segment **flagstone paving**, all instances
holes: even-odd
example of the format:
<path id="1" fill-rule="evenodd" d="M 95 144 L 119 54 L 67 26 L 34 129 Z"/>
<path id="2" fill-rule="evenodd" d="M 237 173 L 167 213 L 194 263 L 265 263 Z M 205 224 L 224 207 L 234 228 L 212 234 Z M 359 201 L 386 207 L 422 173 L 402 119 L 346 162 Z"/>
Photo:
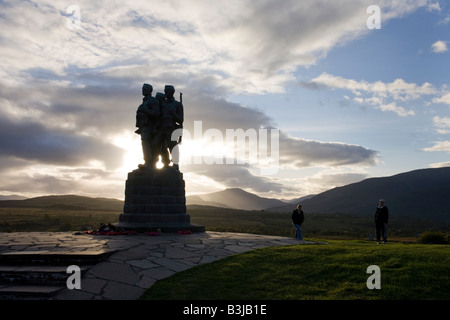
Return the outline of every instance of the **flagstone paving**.
<path id="1" fill-rule="evenodd" d="M 283 237 L 238 233 L 211 232 L 195 233 L 190 235 L 170 234 L 162 234 L 158 236 L 150 236 L 143 234 L 121 236 L 78 235 L 68 232 L 22 232 L 20 233 L 0 233 L 0 253 L 13 252 L 74 252 L 93 253 L 113 250 L 112 254 L 103 261 L 91 266 L 84 274 L 81 280 L 81 289 L 63 289 L 52 299 L 63 300 L 93 300 L 97 299 L 130 300 L 136 300 L 157 281 L 194 266 L 212 262 L 234 254 L 265 247 L 315 243 L 308 241 L 301 241 Z"/>

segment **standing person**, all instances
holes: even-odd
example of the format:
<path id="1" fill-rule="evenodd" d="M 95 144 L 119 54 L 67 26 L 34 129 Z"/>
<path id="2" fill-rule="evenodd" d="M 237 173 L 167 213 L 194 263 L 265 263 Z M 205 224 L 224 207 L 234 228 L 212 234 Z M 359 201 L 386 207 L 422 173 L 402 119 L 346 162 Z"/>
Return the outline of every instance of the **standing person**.
<path id="1" fill-rule="evenodd" d="M 296 209 L 293 211 L 292 216 L 292 221 L 296 229 L 295 239 L 302 240 L 303 240 L 301 232 L 301 226 L 304 221 L 304 214 L 302 210 L 302 205 L 300 204 L 298 204 Z"/>
<path id="2" fill-rule="evenodd" d="M 376 210 L 375 214 L 376 236 L 378 245 L 380 242 L 380 238 L 382 232 L 383 235 L 383 243 L 387 243 L 387 227 L 389 215 L 387 206 L 385 206 L 385 202 L 383 199 L 379 199 L 379 204 Z"/>

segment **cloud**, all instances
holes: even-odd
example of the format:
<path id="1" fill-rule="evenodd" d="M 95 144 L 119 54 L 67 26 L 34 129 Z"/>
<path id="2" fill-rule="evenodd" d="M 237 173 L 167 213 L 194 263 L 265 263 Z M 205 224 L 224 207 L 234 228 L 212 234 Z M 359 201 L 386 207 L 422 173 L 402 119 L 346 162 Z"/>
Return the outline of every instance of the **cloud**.
<path id="1" fill-rule="evenodd" d="M 415 112 L 412 110 L 406 110 L 405 108 L 397 106 L 398 105 L 394 102 L 391 102 L 393 103 L 379 105 L 379 109 L 383 111 L 391 111 L 402 117 L 410 116 L 415 115 Z"/>
<path id="2" fill-rule="evenodd" d="M 206 83 L 233 93 L 252 93 L 283 92 L 285 83 L 294 80 L 294 73 L 299 66 L 309 66 L 324 58 L 332 48 L 357 38 L 366 33 L 367 1 L 350 0 L 321 2 L 319 11 L 317 1 L 302 1 L 288 0 L 280 2 L 266 0 L 260 1 L 228 1 L 211 4 L 206 1 L 169 1 L 150 6 L 147 1 L 131 1 L 112 4 L 107 1 L 80 1 L 76 3 L 80 10 L 80 29 L 72 30 L 66 27 L 68 3 L 55 3 L 51 1 L 2 3 L 2 19 L 0 23 L 0 35 L 1 49 L 0 76 L 16 86 L 28 77 L 23 73 L 35 69 L 47 70 L 61 76 L 70 84 L 90 85 L 102 78 L 93 78 L 87 84 L 85 74 L 103 74 L 123 79 L 170 77 L 184 83 L 200 85 Z M 383 9 L 384 22 L 411 12 L 418 8 L 428 5 L 428 1 L 386 1 L 379 4 Z"/>
<path id="3" fill-rule="evenodd" d="M 442 10 L 440 6 L 439 2 L 434 2 L 436 3 L 432 3 L 428 4 L 427 9 L 427 10 L 431 12 L 432 11 L 440 11 Z"/>
<path id="4" fill-rule="evenodd" d="M 133 122 L 135 107 L 125 108 L 130 102 L 127 98 L 125 90 L 113 87 L 113 83 L 109 83 L 110 87 L 92 87 L 76 88 L 64 86 L 51 85 L 42 81 L 28 83 L 25 87 L 15 87 L 1 86 L 0 91 L 2 99 L 2 108 L 0 112 L 0 146 L 3 155 L 10 155 L 21 159 L 57 165 L 85 165 L 92 161 L 99 161 L 108 168 L 113 169 L 121 165 L 124 150 L 115 146 L 112 142 L 114 135 L 119 134 L 129 127 L 125 121 Z"/>
<path id="5" fill-rule="evenodd" d="M 291 137 L 283 133 L 280 136 L 280 164 L 282 165 L 300 168 L 312 166 L 330 166 L 365 165 L 374 165 L 377 160 L 377 152 L 360 146 L 341 143 L 324 142 L 308 140 L 299 138 Z"/>
<path id="6" fill-rule="evenodd" d="M 366 178 L 367 178 L 367 174 L 363 172 L 357 172 L 350 170 L 329 169 L 325 169 L 320 171 L 317 173 L 302 179 L 301 178 L 297 185 L 304 185 L 306 190 L 310 190 L 311 193 L 317 194 L 334 188 L 361 181 Z"/>
<path id="7" fill-rule="evenodd" d="M 104 196 L 112 198 L 123 198 L 125 183 L 124 177 L 114 172 L 109 172 L 101 169 L 86 167 L 80 167 L 74 168 L 66 166 L 49 166 L 42 164 L 37 165 L 28 165 L 24 167 L 18 167 L 17 165 L 13 171 L 10 167 L 2 171 L 2 178 L 0 182 L 0 190 L 29 197 L 39 196 L 49 194 L 73 194 L 96 197 L 100 196 Z"/>
<path id="8" fill-rule="evenodd" d="M 435 168 L 450 167 L 450 161 L 448 162 L 442 162 L 430 164 L 431 169 L 432 168 Z"/>
<path id="9" fill-rule="evenodd" d="M 3 118 L 0 121 L 0 148 L 2 151 L 2 155 L 7 155 L 26 160 L 49 164 L 60 165 L 82 165 L 94 160 L 102 161 L 107 167 L 116 167 L 120 165 L 122 150 L 97 138 L 89 138 L 81 135 L 77 135 L 70 131 L 54 130 L 49 129 L 39 124 L 27 122 L 19 123 L 15 123 Z"/>
<path id="10" fill-rule="evenodd" d="M 183 138 L 182 155 L 184 151 L 188 152 L 188 163 L 182 165 L 182 170 L 188 174 L 193 174 L 211 179 L 217 184 L 222 184 L 227 187 L 239 187 L 258 192 L 285 192 L 290 189 L 289 185 L 285 186 L 271 174 L 264 176 L 260 175 L 261 169 L 268 169 L 260 154 L 254 159 L 249 157 L 241 158 L 236 158 L 241 148 L 246 150 L 245 155 L 250 155 L 252 148 L 258 149 L 262 138 L 259 134 L 259 129 L 274 129 L 273 120 L 259 110 L 246 107 L 219 99 L 215 99 L 201 94 L 188 99 L 192 102 L 187 113 L 189 119 L 185 124 L 185 129 L 190 133 Z M 378 152 L 360 146 L 333 142 L 324 142 L 309 140 L 293 137 L 282 130 L 279 130 L 278 150 L 274 149 L 272 138 L 268 136 L 267 141 L 268 159 L 276 162 L 277 170 L 296 170 L 315 166 L 330 167 L 355 166 L 371 166 L 376 164 L 378 160 Z M 253 146 L 236 144 L 233 139 L 231 146 L 226 143 L 227 129 L 235 134 L 239 131 L 250 140 L 250 133 L 254 132 L 258 141 Z M 216 137 L 220 140 L 212 139 L 203 142 L 201 146 L 190 143 L 195 138 L 206 137 L 208 130 L 214 130 Z M 225 156 L 230 156 L 230 149 L 233 160 L 229 165 Z M 279 158 L 273 158 L 276 151 Z M 244 159 L 245 164 L 238 164 Z M 208 156 L 217 158 L 207 158 Z"/>
<path id="11" fill-rule="evenodd" d="M 448 104 L 450 107 L 450 93 L 446 93 L 444 94 L 440 97 L 438 98 L 434 98 L 433 101 L 435 103 L 439 103 Z"/>
<path id="12" fill-rule="evenodd" d="M 433 125 L 438 129 L 436 129 L 438 133 L 445 134 L 450 133 L 450 118 L 448 117 L 443 117 L 435 116 L 433 119 Z"/>
<path id="13" fill-rule="evenodd" d="M 144 73 L 148 76 L 162 73 L 183 76 L 188 79 L 193 74 L 202 74 L 216 81 L 216 85 L 234 92 L 259 93 L 284 91 L 284 84 L 292 80 L 296 67 L 312 65 L 322 58 L 335 46 L 352 40 L 366 33 L 367 1 L 344 0 L 337 2 L 329 1 L 320 3 L 320 11 L 316 1 L 302 1 L 288 0 L 281 2 L 265 0 L 261 1 L 228 1 L 214 3 L 213 8 L 208 1 L 168 1 L 150 6 L 147 1 L 132 1 L 113 4 L 107 1 L 80 1 L 76 2 L 80 9 L 80 29 L 72 30 L 66 27 L 68 3 L 55 3 L 51 1 L 2 3 L 2 20 L 0 24 L 0 42 L 7 45 L 1 48 L 3 65 L 10 67 L 6 74 L 18 76 L 22 70 L 41 68 L 60 74 L 69 74 L 73 67 L 117 72 L 119 67 L 132 65 L 140 67 L 121 70 L 121 76 L 125 71 Z M 383 9 L 383 20 L 387 21 L 428 5 L 428 1 L 386 1 L 379 4 Z M 14 32 L 5 32 L 13 28 Z"/>
<path id="14" fill-rule="evenodd" d="M 448 51 L 447 44 L 447 42 L 445 41 L 439 40 L 441 41 L 436 41 L 436 42 L 432 44 L 432 52 L 437 53 L 443 53 Z"/>
<path id="15" fill-rule="evenodd" d="M 446 140 L 447 141 L 439 141 L 433 143 L 435 144 L 431 147 L 422 149 L 425 151 L 437 151 L 442 152 L 442 151 L 446 152 L 450 152 L 450 141 Z"/>
<path id="16" fill-rule="evenodd" d="M 310 81 L 307 87 L 314 88 L 326 88 L 346 90 L 351 91 L 354 95 L 353 101 L 362 104 L 374 106 L 383 111 L 391 111 L 402 117 L 415 115 L 414 110 L 400 106 L 396 103 L 402 103 L 407 104 L 411 101 L 424 97 L 437 94 L 436 88 L 431 84 L 426 82 L 421 85 L 413 83 L 409 83 L 402 79 L 397 79 L 389 83 L 379 81 L 371 83 L 363 80 L 359 81 L 329 74 L 325 72 Z"/>
<path id="17" fill-rule="evenodd" d="M 256 109 L 229 102 L 223 99 L 216 99 L 201 94 L 186 98 L 191 102 L 185 105 L 186 112 L 185 129 L 189 132 L 192 139 L 203 136 L 211 128 L 219 131 L 223 141 L 226 139 L 227 129 L 235 133 L 241 128 L 244 134 L 250 129 L 259 134 L 259 129 L 276 129 L 276 125 L 273 120 L 261 111 Z M 284 166 L 301 168 L 316 165 L 327 165 L 334 166 L 356 164 L 372 165 L 376 162 L 377 152 L 360 146 L 333 142 L 323 142 L 303 139 L 290 136 L 281 129 L 279 132 L 279 145 L 280 165 Z M 268 145 L 268 152 L 272 151 L 272 146 Z M 270 142 L 271 139 L 269 135 L 266 141 Z M 193 126 L 195 121 L 197 121 L 197 127 Z"/>
<path id="18" fill-rule="evenodd" d="M 194 121 L 202 121 L 202 127 L 204 131 L 210 128 L 217 128 L 225 133 L 226 129 L 230 129 L 239 128 L 245 130 L 252 128 L 258 129 L 261 127 L 270 128 L 276 125 L 272 119 L 260 110 L 235 103 L 230 102 L 222 98 L 215 98 L 201 92 L 192 91 L 187 95 L 183 95 L 183 101 L 186 105 L 186 115 L 184 127 L 188 130 L 194 132 Z"/>
<path id="19" fill-rule="evenodd" d="M 187 173 L 207 177 L 218 183 L 230 188 L 237 187 L 249 190 L 258 193 L 265 193 L 269 192 L 280 193 L 289 188 L 278 182 L 274 179 L 255 175 L 251 172 L 252 168 L 247 165 L 231 164 L 227 165 L 213 164 L 204 164 L 192 164 L 183 166 L 183 170 Z"/>
<path id="20" fill-rule="evenodd" d="M 408 83 L 402 79 L 397 79 L 390 83 L 386 83 L 379 81 L 371 83 L 363 80 L 359 81 L 351 79 L 346 79 L 342 77 L 331 75 L 325 72 L 310 81 L 318 85 L 322 85 L 333 88 L 346 89 L 351 91 L 358 96 L 364 92 L 370 93 L 377 97 L 383 98 L 390 97 L 396 100 L 405 101 L 417 99 L 423 95 L 429 95 L 434 94 L 437 92 L 433 85 L 427 82 L 420 86 L 414 83 Z"/>
<path id="21" fill-rule="evenodd" d="M 450 16 L 448 16 L 443 19 L 439 21 L 439 24 L 448 24 L 450 21 Z"/>
<path id="22" fill-rule="evenodd" d="M 344 0 L 339 2 L 327 1 L 224 1 L 212 3 L 208 1 L 168 1 L 149 5 L 148 1 L 111 2 L 107 1 L 79 1 L 81 29 L 72 30 L 66 27 L 68 2 L 32 1 L 1 2 L 0 37 L 0 138 L 2 185 L 4 189 L 17 191 L 68 192 L 72 190 L 110 193 L 113 186 L 122 189 L 116 171 L 121 165 L 125 151 L 114 144 L 115 138 L 134 129 L 135 110 L 141 101 L 140 88 L 143 82 L 149 82 L 160 92 L 165 84 L 175 84 L 178 93 L 183 90 L 186 109 L 186 130 L 193 130 L 194 121 L 201 120 L 205 129 L 215 128 L 224 132 L 228 129 L 276 128 L 277 124 L 263 111 L 227 101 L 225 97 L 234 93 L 257 94 L 283 92 L 286 84 L 293 80 L 297 67 L 314 65 L 336 46 L 353 40 L 367 33 L 367 1 Z M 281 130 L 280 139 L 280 167 L 303 168 L 314 166 L 374 165 L 378 152 L 359 146 L 342 143 L 314 141 L 291 137 Z M 202 175 L 231 187 L 240 179 L 246 187 L 261 191 L 279 191 L 286 187 L 274 179 L 256 176 L 253 165 L 235 165 L 232 174 L 228 165 L 191 167 L 193 174 Z M 360 99 L 381 99 L 385 93 L 397 101 L 414 99 L 414 94 L 421 96 L 432 87 L 409 84 L 399 81 L 383 92 L 376 91 L 377 84 L 354 83 L 356 93 L 367 93 Z M 385 22 L 427 5 L 428 1 L 386 1 L 380 1 Z M 412 111 L 391 104 L 392 111 L 407 114 Z M 309 84 L 331 87 L 330 83 L 317 82 Z M 17 175 L 22 175 L 22 179 L 11 179 Z"/>
<path id="23" fill-rule="evenodd" d="M 122 80 L 103 76 L 106 86 L 90 86 L 82 87 L 60 86 L 45 87 L 45 82 L 30 83 L 25 91 L 18 88 L 2 88 L 2 96 L 9 106 L 1 111 L 0 126 L 0 145 L 3 156 L 20 160 L 24 168 L 25 175 L 35 188 L 48 193 L 74 192 L 79 188 L 81 193 L 90 194 L 95 187 L 105 193 L 112 188 L 104 182 L 116 178 L 111 171 L 119 168 L 122 164 L 125 150 L 114 145 L 114 138 L 119 135 L 134 130 L 135 111 L 141 100 L 140 83 L 133 88 L 121 87 Z M 277 127 L 273 120 L 260 110 L 233 103 L 221 98 L 215 98 L 193 87 L 187 87 L 184 95 L 185 111 L 185 130 L 192 132 L 192 138 L 196 138 L 194 123 L 201 121 L 200 136 L 210 129 L 219 130 L 225 138 L 227 130 L 270 129 Z M 281 131 L 279 140 L 280 168 L 302 168 L 316 165 L 331 166 L 352 165 L 374 165 L 377 153 L 359 146 L 336 143 L 326 143 L 294 138 Z M 258 177 L 258 169 L 265 164 L 248 162 L 244 165 L 235 164 L 211 165 L 204 164 L 183 166 L 183 172 L 208 179 L 226 187 L 240 187 L 257 192 L 272 192 L 279 193 L 290 188 L 276 181 L 274 177 Z M 10 192 L 26 191 L 28 189 L 25 178 L 2 184 Z M 29 176 L 29 170 L 34 171 L 33 167 L 39 168 L 44 165 L 53 167 Z M 3 172 L 9 176 L 7 168 L 13 168 L 14 161 L 9 161 Z M 154 84 L 155 91 L 162 89 L 163 84 Z M 109 191 L 108 195 L 117 194 L 121 198 L 122 192 Z M 119 181 L 114 184 L 119 189 L 124 188 Z M 205 154 L 206 150 L 196 150 L 196 154 Z M 235 145 L 231 148 L 240 149 L 242 145 Z M 68 173 L 70 167 L 72 172 Z"/>
<path id="24" fill-rule="evenodd" d="M 46 174 L 33 176 L 34 186 L 39 186 L 42 190 L 53 191 L 76 190 L 80 185 L 79 180 L 90 181 L 90 185 L 102 185 L 103 176 L 93 176 L 88 179 L 84 176 L 63 174 L 63 167 L 84 167 L 83 172 L 95 165 L 104 170 L 117 170 L 122 164 L 125 150 L 116 146 L 114 142 L 116 137 L 134 130 L 135 111 L 142 98 L 140 90 L 144 79 L 129 81 L 101 73 L 97 74 L 93 71 L 79 76 L 78 80 L 88 84 L 101 75 L 104 85 L 77 86 L 65 85 L 65 77 L 39 69 L 29 71 L 28 75 L 40 75 L 40 80 L 28 84 L 26 89 L 5 86 L 0 89 L 0 93 L 7 107 L 1 109 L 0 128 L 0 145 L 3 155 L 21 159 L 30 166 L 38 164 L 55 166 L 55 170 L 48 170 Z M 277 128 L 273 119 L 260 110 L 231 102 L 219 97 L 213 97 L 201 87 L 185 86 L 180 88 L 176 87 L 177 92 L 184 90 L 185 118 L 184 129 L 192 133 L 192 138 L 196 138 L 194 123 L 201 122 L 200 137 L 209 129 L 219 130 L 225 138 L 227 130 L 270 129 Z M 313 141 L 290 137 L 281 130 L 279 144 L 279 168 L 301 168 L 313 166 L 372 165 L 376 162 L 376 152 L 359 146 L 337 143 Z M 227 187 L 235 187 L 239 180 L 242 187 L 260 192 L 280 192 L 284 187 L 279 183 L 267 177 L 259 177 L 257 168 L 264 167 L 264 164 L 247 161 L 247 165 L 194 165 L 183 167 L 183 171 L 208 178 Z M 155 92 L 161 91 L 164 85 L 163 78 L 155 77 L 152 83 Z M 61 182 L 60 188 L 53 189 L 46 183 L 52 175 Z M 60 80 L 59 84 L 48 86 L 47 78 Z M 235 145 L 230 148 L 240 149 L 242 145 Z M 206 149 L 202 149 L 198 154 L 205 155 Z M 70 183 L 70 178 L 74 178 L 74 184 Z"/>

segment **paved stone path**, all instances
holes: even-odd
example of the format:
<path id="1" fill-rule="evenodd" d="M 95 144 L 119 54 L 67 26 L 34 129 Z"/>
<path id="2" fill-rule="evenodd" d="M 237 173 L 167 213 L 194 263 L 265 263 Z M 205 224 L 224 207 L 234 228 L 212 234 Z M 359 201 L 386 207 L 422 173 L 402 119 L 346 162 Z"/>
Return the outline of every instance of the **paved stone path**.
<path id="1" fill-rule="evenodd" d="M 176 273 L 195 266 L 221 259 L 234 254 L 265 247 L 285 245 L 314 243 L 307 241 L 301 241 L 283 237 L 236 233 L 208 232 L 188 235 L 170 234 L 163 234 L 159 236 L 148 236 L 144 234 L 125 236 L 76 235 L 69 232 L 34 232 L 24 233 L 0 233 L 0 252 L 24 251 L 77 252 L 97 252 L 107 250 L 117 250 L 104 261 L 93 266 L 86 272 L 81 280 L 81 289 L 64 289 L 56 295 L 54 299 L 65 300 L 92 300 L 96 299 L 133 300 L 137 299 L 158 280 L 166 278 Z"/>

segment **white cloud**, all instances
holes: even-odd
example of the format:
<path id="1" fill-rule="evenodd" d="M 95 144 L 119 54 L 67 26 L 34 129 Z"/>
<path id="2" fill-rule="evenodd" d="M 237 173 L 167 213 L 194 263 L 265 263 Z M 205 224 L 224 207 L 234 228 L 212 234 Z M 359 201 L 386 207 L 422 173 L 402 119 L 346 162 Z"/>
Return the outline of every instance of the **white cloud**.
<path id="1" fill-rule="evenodd" d="M 415 115 L 414 110 L 400 106 L 396 103 L 403 103 L 407 104 L 411 101 L 419 99 L 425 96 L 434 95 L 438 92 L 432 84 L 426 82 L 421 85 L 413 83 L 408 83 L 402 79 L 397 79 L 390 83 L 386 83 L 379 81 L 371 83 L 363 80 L 359 81 L 351 79 L 346 79 L 342 77 L 331 75 L 327 73 L 323 73 L 310 81 L 307 86 L 319 88 L 324 87 L 335 89 L 350 90 L 355 96 L 352 100 L 358 103 L 376 106 L 379 110 L 393 112 L 402 117 Z"/>
<path id="2" fill-rule="evenodd" d="M 429 11 L 441 11 L 441 8 L 439 2 L 434 2 L 436 3 L 432 3 L 428 4 L 427 9 Z"/>
<path id="3" fill-rule="evenodd" d="M 20 71 L 35 68 L 47 69 L 59 74 L 70 74 L 73 68 L 94 68 L 105 71 L 120 66 L 135 65 L 137 60 L 142 72 L 150 71 L 154 75 L 154 69 L 164 70 L 165 74 L 182 74 L 189 78 L 193 74 L 202 73 L 215 78 L 216 85 L 235 92 L 258 93 L 283 91 L 285 83 L 294 79 L 293 74 L 297 67 L 312 65 L 322 58 L 335 46 L 352 40 L 368 32 L 365 21 L 367 4 L 365 0 L 322 1 L 318 10 L 316 1 L 298 1 L 294 0 L 278 1 L 223 1 L 212 4 L 208 1 L 169 1 L 151 4 L 146 1 L 127 1 L 113 4 L 109 1 L 77 1 L 81 15 L 81 30 L 70 30 L 65 26 L 69 15 L 65 12 L 70 3 L 47 1 L 32 1 L 1 4 L 0 39 L 2 39 L 0 72 L 16 76 L 20 75 Z M 428 1 L 385 1 L 379 3 L 383 10 L 383 22 L 427 5 Z M 134 69 L 123 69 L 129 72 Z"/>
<path id="4" fill-rule="evenodd" d="M 450 161 L 448 162 L 444 162 L 434 163 L 429 165 L 431 168 L 435 168 L 450 167 Z"/>
<path id="5" fill-rule="evenodd" d="M 444 134 L 450 133 L 450 118 L 448 117 L 443 117 L 435 116 L 433 119 L 433 123 L 436 128 L 437 126 L 437 132 Z"/>
<path id="6" fill-rule="evenodd" d="M 0 93 L 5 100 L 15 104 L 0 111 L 0 147 L 3 156 L 13 157 L 21 161 L 25 161 L 30 171 L 37 172 L 45 165 L 45 173 L 36 175 L 32 178 L 43 192 L 55 192 L 51 185 L 60 186 L 61 192 L 73 190 L 82 185 L 80 181 L 83 172 L 97 168 L 103 172 L 117 172 L 121 167 L 123 159 L 129 156 L 131 142 L 127 145 L 118 143 L 118 137 L 126 132 L 128 141 L 134 129 L 135 111 L 141 100 L 140 88 L 142 84 L 120 86 L 126 80 L 113 77 L 106 77 L 103 73 L 102 78 L 109 86 L 105 88 L 89 86 L 77 88 L 62 86 L 47 90 L 41 83 L 30 84 L 25 92 L 19 88 L 0 88 Z M 211 128 L 220 131 L 225 138 L 227 129 L 246 129 L 274 128 L 273 120 L 262 111 L 237 104 L 200 92 L 194 87 L 185 92 L 185 119 L 184 128 L 195 135 L 194 121 L 202 121 L 202 134 Z M 304 168 L 318 165 L 322 166 L 371 165 L 375 164 L 377 155 L 375 151 L 359 146 L 340 143 L 314 141 L 290 137 L 281 130 L 279 144 L 280 168 Z M 182 167 L 183 172 L 212 180 L 227 187 L 241 186 L 257 192 L 280 192 L 287 187 L 270 177 L 260 177 L 257 172 L 265 165 L 258 162 L 242 165 L 235 163 L 229 165 L 225 164 L 221 165 L 193 164 Z M 100 186 L 104 184 L 105 176 L 93 175 L 90 179 L 82 178 L 92 186 Z M 65 166 L 75 169 L 80 168 L 80 174 L 61 174 Z M 207 156 L 208 148 L 194 148 L 195 155 Z M 137 152 L 138 156 L 131 170 L 135 168 L 142 159 L 139 142 Z M 163 87 L 161 79 L 156 78 L 157 83 L 153 83 L 155 91 L 160 91 Z M 11 192 L 18 190 L 20 180 L 17 185 L 2 184 Z M 5 162 L 4 172 L 11 168 L 12 162 Z M 132 157 L 125 162 L 133 165 Z M 110 189 L 98 188 L 99 192 L 105 191 Z M 86 193 L 93 188 L 84 188 Z M 270 154 L 273 148 L 267 147 Z M 236 149 L 243 147 L 235 144 Z M 21 183 L 23 190 L 28 189 Z M 217 146 L 213 146 L 212 150 L 217 150 Z M 52 184 L 50 176 L 55 180 Z M 184 142 L 189 142 L 186 136 Z"/>
<path id="7" fill-rule="evenodd" d="M 317 77 L 311 80 L 311 82 L 333 88 L 344 89 L 351 90 L 356 96 L 362 92 L 367 92 L 375 95 L 375 97 L 391 97 L 396 100 L 405 101 L 416 99 L 423 95 L 429 95 L 434 94 L 437 92 L 433 85 L 427 82 L 420 86 L 414 83 L 408 83 L 402 79 L 397 79 L 390 83 L 386 83 L 379 81 L 371 83 L 363 80 L 359 81 L 351 79 L 346 79 L 342 77 L 331 75 L 324 72 Z"/>
<path id="8" fill-rule="evenodd" d="M 447 42 L 445 41 L 439 40 L 441 41 L 436 41 L 436 42 L 432 44 L 432 52 L 437 53 L 443 53 L 448 51 L 447 44 Z"/>
<path id="9" fill-rule="evenodd" d="M 293 79 L 295 70 L 300 66 L 314 65 L 336 46 L 353 40 L 366 33 L 367 0 L 321 1 L 256 1 L 246 0 L 216 1 L 196 0 L 153 2 L 136 0 L 123 2 L 77 0 L 81 12 L 81 30 L 71 30 L 66 27 L 66 9 L 72 2 L 36 1 L 1 1 L 0 40 L 0 92 L 2 107 L 0 111 L 0 144 L 3 158 L 9 160 L 1 163 L 5 178 L 13 177 L 17 163 L 36 174 L 30 179 L 22 179 L 20 185 L 8 185 L 10 190 L 24 190 L 35 182 L 43 192 L 99 189 L 111 194 L 105 186 L 112 177 L 108 174 L 119 167 L 123 151 L 112 143 L 120 132 L 133 130 L 134 112 L 140 101 L 140 85 L 148 80 L 158 92 L 168 83 L 177 84 L 177 92 L 187 90 L 186 129 L 196 120 L 202 120 L 206 129 L 274 127 L 272 119 L 263 112 L 227 102 L 223 97 L 230 93 L 250 93 L 283 92 L 285 84 Z M 281 165 L 286 167 L 373 165 L 376 161 L 377 152 L 357 145 L 316 141 L 294 138 L 282 133 L 280 143 Z M 401 80 L 390 84 L 349 81 L 350 90 L 368 104 L 386 105 L 390 111 L 408 115 L 411 111 L 385 100 L 386 96 L 398 102 L 412 100 L 434 89 L 429 85 L 409 84 Z M 241 177 L 249 189 L 279 191 L 284 189 L 277 181 L 253 176 L 250 167 L 241 166 L 230 174 L 227 167 L 204 167 L 193 168 L 193 174 L 208 176 L 217 182 L 224 181 L 231 187 Z M 383 9 L 383 22 L 399 17 L 427 5 L 429 1 L 384 1 L 378 3 Z M 92 174 L 91 163 L 102 163 L 97 174 Z M 86 187 L 79 176 L 88 177 Z M 70 166 L 74 171 L 68 175 L 66 166 Z M 42 174 L 35 173 L 46 166 Z"/>
<path id="10" fill-rule="evenodd" d="M 286 190 L 282 193 L 284 198 L 295 198 L 312 194 L 318 194 L 336 187 L 340 187 L 352 183 L 358 182 L 368 177 L 367 172 L 366 172 L 360 168 L 344 167 L 340 167 L 338 168 L 321 168 L 307 169 L 308 173 L 303 177 L 293 177 L 286 179 L 288 185 L 292 186 L 292 190 Z M 272 195 L 273 197 L 278 195 Z"/>
<path id="11" fill-rule="evenodd" d="M 341 143 L 323 142 L 297 138 L 281 133 L 280 136 L 280 164 L 289 167 L 300 168 L 312 166 L 330 166 L 365 165 L 374 165 L 377 160 L 377 152 L 360 146 Z"/>
<path id="12" fill-rule="evenodd" d="M 445 128 L 450 128 L 450 118 L 448 117 L 443 117 L 435 116 L 433 119 L 434 125 Z"/>
<path id="13" fill-rule="evenodd" d="M 444 94 L 440 97 L 438 98 L 434 98 L 433 101 L 435 103 L 439 103 L 448 104 L 450 107 L 450 93 L 446 93 Z"/>
<path id="14" fill-rule="evenodd" d="M 443 19 L 438 22 L 441 24 L 448 24 L 450 21 L 450 16 L 448 16 Z"/>
<path id="15" fill-rule="evenodd" d="M 434 142 L 434 144 L 433 146 L 428 148 L 424 148 L 424 151 L 441 151 L 450 152 L 450 141 L 446 140 L 448 141 L 440 141 Z"/>
<path id="16" fill-rule="evenodd" d="M 396 103 L 397 102 L 393 102 L 388 104 L 383 104 L 379 106 L 379 109 L 383 111 L 391 111 L 402 117 L 411 116 L 415 115 L 415 112 L 412 110 L 406 110 L 405 108 L 397 106 Z"/>

